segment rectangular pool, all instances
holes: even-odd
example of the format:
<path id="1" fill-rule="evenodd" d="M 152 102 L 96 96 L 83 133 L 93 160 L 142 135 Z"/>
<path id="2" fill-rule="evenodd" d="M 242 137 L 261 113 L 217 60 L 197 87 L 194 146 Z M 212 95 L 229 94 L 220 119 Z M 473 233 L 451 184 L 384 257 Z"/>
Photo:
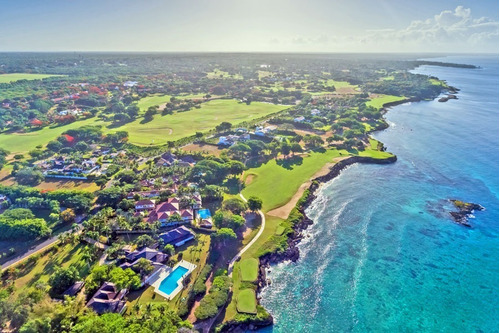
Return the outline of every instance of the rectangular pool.
<path id="1" fill-rule="evenodd" d="M 198 214 L 201 219 L 206 219 L 211 217 L 211 214 L 209 209 L 202 209 L 198 211 Z"/>
<path id="2" fill-rule="evenodd" d="M 158 290 L 159 290 L 167 295 L 169 295 L 178 287 L 178 283 L 182 278 L 189 270 L 190 269 L 180 266 L 179 266 L 162 280 L 158 288 Z"/>

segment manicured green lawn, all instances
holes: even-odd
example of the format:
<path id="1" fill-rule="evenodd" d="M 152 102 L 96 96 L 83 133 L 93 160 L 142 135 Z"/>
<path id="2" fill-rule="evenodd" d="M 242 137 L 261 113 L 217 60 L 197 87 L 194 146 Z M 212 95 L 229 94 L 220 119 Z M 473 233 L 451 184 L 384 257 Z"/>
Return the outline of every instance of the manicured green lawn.
<path id="1" fill-rule="evenodd" d="M 83 278 L 89 273 L 89 267 L 82 259 L 83 248 L 87 245 L 81 244 L 74 245 L 72 244 L 67 244 L 60 247 L 60 249 L 55 253 L 51 251 L 43 255 L 34 263 L 28 263 L 24 266 L 19 268 L 19 274 L 17 278 L 14 282 L 17 291 L 21 291 L 23 288 L 35 286 L 38 282 L 47 283 L 51 275 L 54 271 L 56 267 L 61 267 L 66 268 L 70 266 L 75 266 L 80 274 L 81 278 Z"/>
<path id="2" fill-rule="evenodd" d="M 358 87 L 357 85 L 353 85 L 346 81 L 338 81 L 331 79 L 327 79 L 329 80 L 323 81 L 326 86 L 333 86 L 337 89 L 342 88 L 352 88 L 354 89 Z"/>
<path id="3" fill-rule="evenodd" d="M 9 83 L 21 80 L 39 80 L 51 77 L 64 77 L 67 75 L 61 75 L 41 74 L 19 73 L 12 73 L 8 74 L 0 74 L 0 83 Z"/>
<path id="4" fill-rule="evenodd" d="M 277 112 L 287 108 L 287 106 L 264 103 L 254 102 L 249 105 L 232 100 L 213 100 L 202 104 L 200 109 L 193 108 L 192 110 L 164 116 L 156 115 L 152 121 L 143 123 L 143 117 L 130 123 L 110 129 L 103 127 L 103 132 L 115 132 L 119 130 L 129 131 L 129 142 L 139 145 L 164 144 L 168 141 L 179 139 L 183 137 L 193 135 L 198 131 L 206 131 L 212 129 L 223 121 L 227 121 L 236 124 L 244 121 L 248 121 Z M 40 130 L 24 133 L 0 133 L 0 147 L 6 149 L 12 153 L 25 153 L 39 145 L 44 145 L 53 140 L 69 129 L 78 128 L 85 125 L 106 125 L 96 117 L 74 122 L 70 124 L 56 127 L 46 127 Z M 153 103 L 151 99 L 142 104 L 144 105 L 157 103 L 158 99 Z M 183 98 L 192 97 L 188 95 Z"/>
<path id="5" fill-rule="evenodd" d="M 137 101 L 137 105 L 142 112 L 145 112 L 149 107 L 154 106 L 159 106 L 168 103 L 172 97 L 179 99 L 203 99 L 206 94 L 204 92 L 199 94 L 189 94 L 179 95 L 175 96 L 171 95 L 156 94 L 149 96 L 144 97 Z M 214 97 L 219 97 L 217 96 L 211 96 Z"/>
<path id="6" fill-rule="evenodd" d="M 443 82 L 443 81 L 431 78 L 431 79 L 428 80 L 434 85 L 445 86 L 447 85 Z"/>
<path id="7" fill-rule="evenodd" d="M 257 312 L 256 307 L 257 305 L 256 300 L 255 293 L 253 289 L 244 289 L 239 292 L 237 298 L 237 308 L 238 312 L 243 313 L 256 314 Z"/>
<path id="8" fill-rule="evenodd" d="M 373 150 L 377 150 L 378 145 L 379 141 L 371 138 L 369 140 L 370 144 L 370 148 Z"/>
<path id="9" fill-rule="evenodd" d="M 0 147 L 6 149 L 12 153 L 23 153 L 33 149 L 38 145 L 45 145 L 50 141 L 55 139 L 64 132 L 70 129 L 78 128 L 85 125 L 102 125 L 103 122 L 94 117 L 92 118 L 74 122 L 70 124 L 56 127 L 46 127 L 40 130 L 24 133 L 10 133 L 8 134 L 4 133 L 0 134 Z"/>
<path id="10" fill-rule="evenodd" d="M 236 74 L 232 75 L 225 71 L 219 70 L 220 69 L 215 69 L 211 72 L 207 73 L 207 78 L 212 79 L 228 78 L 239 79 L 243 79 L 242 75 L 240 74 Z"/>
<path id="11" fill-rule="evenodd" d="M 259 80 L 273 75 L 273 73 L 268 71 L 260 71 L 259 69 L 258 74 Z"/>
<path id="12" fill-rule="evenodd" d="M 380 95 L 379 97 L 371 99 L 370 101 L 366 102 L 367 107 L 368 106 L 372 106 L 378 109 L 379 109 L 383 108 L 384 104 L 385 104 L 406 99 L 406 97 L 402 96 L 384 95 Z"/>
<path id="13" fill-rule="evenodd" d="M 163 116 L 159 114 L 154 117 L 153 120 L 144 123 L 144 119 L 138 119 L 132 122 L 113 129 L 114 131 L 121 130 L 128 131 L 129 135 L 129 142 L 137 145 L 164 144 L 168 141 L 173 141 L 188 136 L 193 135 L 198 131 L 204 132 L 214 128 L 217 125 L 224 121 L 236 124 L 245 121 L 250 121 L 257 118 L 281 111 L 288 106 L 254 102 L 249 105 L 232 100 L 212 100 L 201 105 L 201 108 L 183 112 Z"/>
<path id="14" fill-rule="evenodd" d="M 251 176 L 253 179 L 242 191 L 243 195 L 247 198 L 254 196 L 260 197 L 263 201 L 263 211 L 268 211 L 286 204 L 298 190 L 300 186 L 308 180 L 327 163 L 332 161 L 333 158 L 341 156 L 340 153 L 345 156 L 349 155 L 347 151 L 339 151 L 334 149 L 330 149 L 323 153 L 314 152 L 304 157 L 291 157 L 287 160 L 271 160 L 257 168 L 248 169 L 245 173 L 245 177 Z"/>
<path id="15" fill-rule="evenodd" d="M 283 226 L 278 226 L 276 229 L 275 234 L 279 236 L 282 235 L 285 229 Z"/>
<path id="16" fill-rule="evenodd" d="M 145 97 L 144 97 L 137 102 L 137 105 L 141 111 L 146 111 L 149 107 L 164 104 L 170 102 L 170 100 L 172 96 L 171 95 L 167 95 L 155 94 L 157 95 L 153 95 Z"/>
<path id="17" fill-rule="evenodd" d="M 245 259 L 240 262 L 240 270 L 241 280 L 244 281 L 249 282 L 253 282 L 257 280 L 258 276 L 258 268 L 259 262 L 257 259 L 253 258 L 247 258 L 249 259 Z"/>

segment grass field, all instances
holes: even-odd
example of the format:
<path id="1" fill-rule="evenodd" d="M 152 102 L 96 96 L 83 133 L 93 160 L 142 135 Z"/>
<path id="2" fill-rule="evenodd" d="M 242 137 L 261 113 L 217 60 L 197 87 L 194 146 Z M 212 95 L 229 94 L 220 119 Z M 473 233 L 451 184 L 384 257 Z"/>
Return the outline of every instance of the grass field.
<path id="1" fill-rule="evenodd" d="M 207 73 L 207 78 L 212 79 L 228 78 L 239 79 L 243 79 L 242 75 L 240 74 L 236 74 L 232 75 L 225 71 L 219 70 L 220 69 L 215 69 L 211 72 Z"/>
<path id="2" fill-rule="evenodd" d="M 157 106 L 170 102 L 170 100 L 172 96 L 170 95 L 160 95 L 156 94 L 158 95 L 153 95 L 141 98 L 137 103 L 138 108 L 139 107 L 140 111 L 146 111 L 149 107 L 153 106 Z"/>
<path id="3" fill-rule="evenodd" d="M 259 263 L 257 259 L 253 258 L 247 258 L 249 259 L 242 260 L 240 263 L 240 270 L 241 280 L 244 281 L 249 282 L 253 282 L 257 280 L 258 276 L 258 267 Z"/>
<path id="4" fill-rule="evenodd" d="M 277 230 L 280 226 L 280 224 L 283 220 L 277 217 L 266 215 L 266 225 L 262 234 L 256 242 L 244 253 L 243 253 L 241 261 L 235 263 L 233 274 L 233 296 L 231 301 L 227 308 L 224 319 L 225 321 L 233 319 L 237 312 L 237 295 L 239 295 L 240 289 L 242 282 L 240 276 L 240 264 L 249 258 L 257 260 L 259 252 L 263 245 L 267 243 L 271 237 L 275 235 Z"/>
<path id="5" fill-rule="evenodd" d="M 168 141 L 179 139 L 183 137 L 193 135 L 198 131 L 206 131 L 212 129 L 223 121 L 227 121 L 235 124 L 245 121 L 250 121 L 257 118 L 281 111 L 288 106 L 255 102 L 249 105 L 239 103 L 235 100 L 213 100 L 202 104 L 201 108 L 166 116 L 156 115 L 151 122 L 145 122 L 142 118 L 121 126 L 110 129 L 103 127 L 104 132 L 108 131 L 113 132 L 120 130 L 129 131 L 129 142 L 139 145 L 164 144 Z M 35 131 L 24 133 L 0 133 L 0 147 L 6 149 L 12 153 L 25 153 L 34 149 L 38 145 L 44 145 L 53 140 L 69 129 L 78 128 L 85 125 L 106 125 L 96 117 L 74 122 L 70 124 L 56 127 L 48 127 Z M 150 99 L 141 105 L 158 103 L 159 99 Z"/>
<path id="6" fill-rule="evenodd" d="M 144 119 L 138 119 L 132 122 L 113 129 L 128 131 L 129 135 L 129 142 L 137 145 L 164 144 L 168 141 L 176 140 L 188 136 L 193 135 L 198 131 L 203 132 L 212 129 L 217 125 L 224 121 L 236 124 L 244 121 L 248 121 L 280 111 L 288 107 L 286 106 L 255 102 L 248 105 L 240 103 L 235 100 L 212 100 L 201 105 L 201 108 L 183 112 L 163 116 L 159 114 L 154 117 L 151 121 L 144 123 Z M 0 147 L 1 145 L 1 136 L 0 138 Z"/>
<path id="7" fill-rule="evenodd" d="M 407 98 L 403 96 L 383 95 L 379 95 L 378 97 L 374 98 L 367 102 L 366 103 L 367 106 L 372 106 L 378 109 L 379 109 L 383 108 L 384 104 L 385 104 L 406 99 Z"/>
<path id="8" fill-rule="evenodd" d="M 0 74 L 0 83 L 8 83 L 15 82 L 21 80 L 39 80 L 51 77 L 64 77 L 67 75 L 61 75 L 41 74 L 19 73 L 11 73 L 9 74 Z"/>
<path id="9" fill-rule="evenodd" d="M 45 180 L 35 187 L 42 190 L 50 190 L 48 191 L 64 189 L 79 190 L 90 192 L 95 192 L 101 188 L 92 181 L 88 180 L 73 180 L 69 179 L 65 180 L 64 179 L 46 178 Z"/>
<path id="10" fill-rule="evenodd" d="M 12 153 L 23 153 L 33 149 L 38 145 L 44 145 L 60 136 L 65 131 L 71 129 L 78 128 L 85 125 L 96 125 L 100 124 L 103 125 L 103 122 L 94 117 L 92 118 L 74 122 L 70 124 L 56 127 L 46 127 L 42 129 L 26 133 L 10 133 L 8 134 L 4 133 L 0 134 L 0 147 L 6 149 Z"/>
<path id="11" fill-rule="evenodd" d="M 296 192 L 302 184 L 308 180 L 327 163 L 332 161 L 333 158 L 341 156 L 341 152 L 344 156 L 349 155 L 347 151 L 339 151 L 334 149 L 330 149 L 323 153 L 314 152 L 302 158 L 297 156 L 290 158 L 281 165 L 277 164 L 282 162 L 273 159 L 257 168 L 248 169 L 245 173 L 245 177 L 252 175 L 253 179 L 245 188 L 242 192 L 245 197 L 255 196 L 260 197 L 263 201 L 263 211 L 268 211 L 286 204 Z"/>
<path id="12" fill-rule="evenodd" d="M 258 71 L 258 76 L 259 80 L 265 78 L 265 77 L 269 77 L 273 75 L 273 73 L 268 71 Z"/>
<path id="13" fill-rule="evenodd" d="M 187 152 L 200 152 L 214 155 L 215 156 L 220 156 L 223 150 L 222 147 L 214 145 L 208 144 L 197 143 L 193 143 L 182 147 L 181 149 Z"/>
<path id="14" fill-rule="evenodd" d="M 434 85 L 445 86 L 446 86 L 445 82 L 443 81 L 431 78 L 431 79 L 428 80 Z"/>
<path id="15" fill-rule="evenodd" d="M 50 251 L 41 256 L 39 259 L 20 268 L 18 276 L 14 283 L 17 291 L 21 291 L 27 287 L 31 287 L 40 282 L 47 283 L 51 274 L 53 273 L 56 267 L 61 267 L 66 268 L 73 265 L 77 268 L 82 278 L 86 276 L 89 271 L 89 267 L 82 258 L 83 250 L 86 245 L 80 244 L 75 245 L 71 244 L 67 244 L 62 246 L 56 253 Z"/>
<path id="16" fill-rule="evenodd" d="M 346 81 L 338 81 L 331 79 L 327 79 L 329 80 L 323 81 L 324 85 L 329 86 L 333 86 L 337 89 L 344 88 L 350 88 L 354 89 L 358 87 L 357 85 L 353 85 Z"/>
<path id="17" fill-rule="evenodd" d="M 257 306 L 256 300 L 255 293 L 253 289 L 244 289 L 239 292 L 237 298 L 237 306 L 238 312 L 244 313 L 255 314 L 257 313 L 256 305 Z"/>
<path id="18" fill-rule="evenodd" d="M 144 97 L 137 101 L 137 105 L 142 112 L 145 112 L 149 107 L 154 106 L 159 106 L 168 103 L 173 96 L 177 99 L 203 99 L 206 94 L 204 93 L 200 93 L 198 94 L 187 94 L 174 96 L 170 95 L 156 94 L 150 96 Z M 220 96 L 214 95 L 211 97 L 222 97 Z"/>

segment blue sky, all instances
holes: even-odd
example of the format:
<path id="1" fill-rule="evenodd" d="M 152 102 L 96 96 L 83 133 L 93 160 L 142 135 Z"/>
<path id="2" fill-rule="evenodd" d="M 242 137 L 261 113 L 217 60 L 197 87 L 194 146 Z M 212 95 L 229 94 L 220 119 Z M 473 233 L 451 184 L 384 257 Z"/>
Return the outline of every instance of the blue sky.
<path id="1" fill-rule="evenodd" d="M 0 0 L 0 51 L 164 51 L 303 52 L 498 52 L 498 0 L 473 1 L 431 0 L 406 1 L 402 0 L 162 0 L 63 0 Z"/>

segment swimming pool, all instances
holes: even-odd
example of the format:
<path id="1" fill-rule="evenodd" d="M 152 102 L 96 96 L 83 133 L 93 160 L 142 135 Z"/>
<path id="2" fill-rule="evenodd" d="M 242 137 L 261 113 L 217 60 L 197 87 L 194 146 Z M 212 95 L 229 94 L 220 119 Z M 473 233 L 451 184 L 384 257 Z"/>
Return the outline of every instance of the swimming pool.
<path id="1" fill-rule="evenodd" d="M 211 217 L 211 214 L 209 209 L 202 209 L 198 211 L 198 214 L 201 219 L 206 219 Z"/>
<path id="2" fill-rule="evenodd" d="M 162 280 L 158 288 L 158 290 L 159 290 L 167 295 L 170 295 L 179 285 L 178 283 L 182 278 L 189 270 L 189 269 L 182 266 L 178 266 L 178 267 Z"/>

